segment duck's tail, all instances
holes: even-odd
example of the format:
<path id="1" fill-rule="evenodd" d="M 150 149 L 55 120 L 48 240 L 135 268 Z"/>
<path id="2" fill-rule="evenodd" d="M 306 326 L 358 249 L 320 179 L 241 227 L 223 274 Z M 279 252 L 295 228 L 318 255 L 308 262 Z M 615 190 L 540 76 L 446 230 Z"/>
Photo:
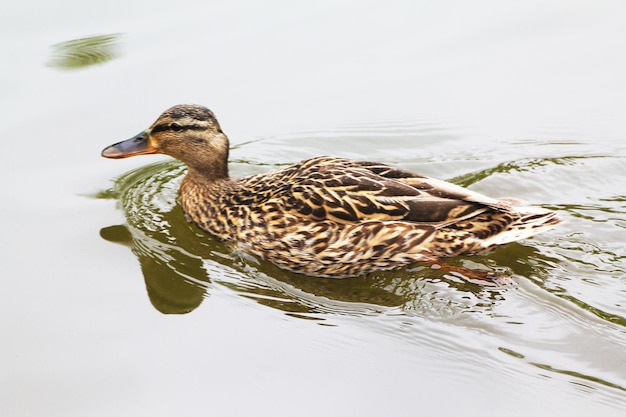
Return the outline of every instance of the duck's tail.
<path id="1" fill-rule="evenodd" d="M 490 247 L 497 246 L 505 244 L 530 237 L 534 235 L 548 230 L 554 227 L 564 221 L 554 211 L 538 207 L 523 206 L 525 207 L 514 207 L 514 210 L 518 211 L 521 215 L 519 219 L 510 225 L 507 229 L 484 240 L 483 245 Z"/>

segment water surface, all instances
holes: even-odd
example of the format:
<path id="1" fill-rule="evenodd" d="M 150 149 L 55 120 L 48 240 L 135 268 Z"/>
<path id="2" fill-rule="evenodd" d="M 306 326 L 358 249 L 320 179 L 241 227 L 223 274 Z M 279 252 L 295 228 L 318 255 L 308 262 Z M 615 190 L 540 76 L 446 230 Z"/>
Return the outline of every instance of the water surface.
<path id="1" fill-rule="evenodd" d="M 608 2 L 458 2 L 428 3 L 324 2 L 308 5 L 286 2 L 146 3 L 137 1 L 113 10 L 108 3 L 12 4 L 0 23 L 12 35 L 0 44 L 4 59 L 0 105 L 6 116 L 0 124 L 3 203 L 3 342 L 0 370 L 0 414 L 13 416 L 210 415 L 384 415 L 435 413 L 439 415 L 623 415 L 626 405 L 626 264 L 623 243 L 626 237 L 626 151 L 622 109 L 626 108 L 625 8 Z M 186 221 L 175 197 L 185 167 L 165 157 L 144 157 L 118 161 L 100 159 L 99 150 L 146 128 L 167 106 L 194 101 L 212 108 L 232 141 L 231 175 L 259 174 L 318 154 L 383 161 L 495 196 L 514 196 L 557 211 L 568 221 L 550 232 L 502 248 L 486 256 L 449 259 L 450 265 L 490 270 L 508 279 L 494 286 L 422 265 L 343 280 L 312 278 L 286 272 L 239 252 L 202 233 Z"/>

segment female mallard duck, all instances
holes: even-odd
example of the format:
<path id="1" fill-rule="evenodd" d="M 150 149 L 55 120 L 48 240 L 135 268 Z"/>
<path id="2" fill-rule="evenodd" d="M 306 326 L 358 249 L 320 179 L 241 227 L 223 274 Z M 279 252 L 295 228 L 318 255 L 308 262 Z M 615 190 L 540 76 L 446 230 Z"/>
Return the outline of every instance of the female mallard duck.
<path id="1" fill-rule="evenodd" d="M 561 221 L 552 210 L 514 206 L 514 200 L 494 199 L 452 184 L 379 163 L 331 157 L 316 157 L 273 172 L 236 179 L 229 177 L 227 163 L 229 144 L 213 113 L 205 107 L 197 105 L 177 105 L 164 112 L 149 128 L 130 139 L 107 147 L 101 155 L 108 158 L 123 158 L 142 154 L 163 153 L 180 160 L 188 166 L 188 172 L 180 186 L 179 197 L 182 208 L 189 218 L 202 229 L 222 239 L 234 241 L 244 249 L 285 269 L 314 276 L 352 276 L 375 270 L 386 270 L 421 261 L 431 261 L 448 256 L 483 254 L 501 245 L 530 236 L 553 227 Z"/>

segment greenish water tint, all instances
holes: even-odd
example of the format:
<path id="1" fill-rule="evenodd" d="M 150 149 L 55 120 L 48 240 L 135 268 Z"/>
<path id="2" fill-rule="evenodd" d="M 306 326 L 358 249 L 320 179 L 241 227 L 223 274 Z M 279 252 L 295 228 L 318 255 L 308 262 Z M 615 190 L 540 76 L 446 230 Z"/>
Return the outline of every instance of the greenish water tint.
<path id="1" fill-rule="evenodd" d="M 48 64 L 51 67 L 64 70 L 73 70 L 106 63 L 120 57 L 120 42 L 121 34 L 108 34 L 75 39 L 58 43 L 52 46 L 53 52 Z"/>

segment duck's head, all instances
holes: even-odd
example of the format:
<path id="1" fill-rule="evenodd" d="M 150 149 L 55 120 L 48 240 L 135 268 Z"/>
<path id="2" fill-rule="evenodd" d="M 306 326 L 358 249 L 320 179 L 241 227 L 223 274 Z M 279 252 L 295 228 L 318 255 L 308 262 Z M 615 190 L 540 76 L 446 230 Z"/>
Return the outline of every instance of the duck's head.
<path id="1" fill-rule="evenodd" d="M 222 131 L 213 113 L 204 106 L 187 104 L 174 106 L 167 110 L 147 129 L 127 140 L 111 145 L 102 151 L 102 157 L 118 159 L 139 155 L 159 153 L 171 156 L 182 161 L 192 170 L 212 178 L 227 177 L 228 138 Z"/>

